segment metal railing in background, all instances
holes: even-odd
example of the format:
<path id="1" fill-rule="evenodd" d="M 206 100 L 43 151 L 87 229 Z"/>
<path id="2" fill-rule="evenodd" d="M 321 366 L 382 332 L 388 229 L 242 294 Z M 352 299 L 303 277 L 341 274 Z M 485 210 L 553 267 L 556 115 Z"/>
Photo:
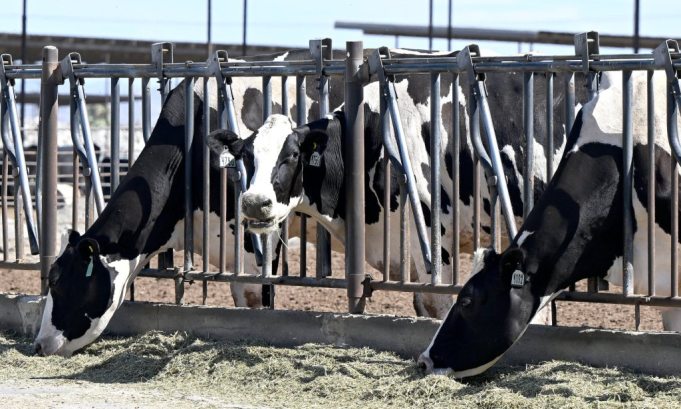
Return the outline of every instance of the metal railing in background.
<path id="1" fill-rule="evenodd" d="M 681 55 L 675 42 L 668 42 L 652 54 L 622 55 L 599 54 L 597 33 L 586 33 L 575 38 L 575 56 L 521 56 L 481 57 L 472 45 L 457 55 L 410 58 L 391 58 L 387 50 L 380 50 L 368 59 L 372 72 L 378 74 L 382 91 L 381 122 L 385 150 L 384 163 L 387 202 L 391 167 L 400 185 L 400 277 L 398 281 L 390 280 L 390 214 L 384 211 L 383 279 L 364 277 L 364 220 L 360 217 L 346 219 L 348 261 L 344 278 L 330 278 L 326 263 L 318 264 L 315 277 L 308 277 L 305 268 L 305 236 L 301 240 L 301 271 L 297 277 L 284 267 L 280 276 L 272 276 L 272 244 L 264 237 L 262 269 L 259 274 L 243 271 L 242 234 L 239 223 L 235 223 L 235 269 L 226 273 L 225 249 L 228 178 L 232 180 L 235 211 L 239 211 L 240 194 L 246 189 L 247 177 L 243 164 L 232 170 L 222 169 L 220 217 L 220 260 L 217 272 L 209 271 L 207 227 L 208 219 L 204 217 L 204 262 L 201 271 L 195 270 L 192 255 L 193 242 L 192 213 L 185 214 L 185 260 L 183 268 L 173 268 L 168 264 L 142 270 L 141 276 L 176 279 L 176 302 L 182 302 L 183 283 L 190 280 L 336 288 L 347 288 L 350 312 L 362 312 L 365 297 L 378 290 L 455 294 L 460 290 L 459 235 L 458 200 L 453 200 L 453 231 L 457 234 L 453 243 L 452 282 L 443 283 L 441 271 L 439 233 L 428 238 L 422 224 L 421 203 L 411 197 L 409 161 L 402 143 L 400 114 L 394 99 L 391 76 L 407 74 L 426 74 L 430 76 L 431 114 L 431 151 L 436 158 L 441 145 L 437 118 L 441 109 L 440 89 L 444 76 L 451 76 L 453 103 L 458 107 L 460 75 L 467 74 L 470 90 L 469 137 L 477 153 L 470 175 L 473 179 L 474 249 L 481 245 L 481 173 L 490 193 L 490 244 L 499 248 L 501 234 L 496 208 L 502 209 L 509 238 L 515 235 L 514 219 L 495 141 L 484 77 L 485 73 L 523 73 L 523 130 L 526 137 L 525 153 L 534 149 L 534 116 L 545 115 L 547 122 L 546 171 L 549 178 L 553 173 L 554 90 L 557 78 L 563 81 L 565 106 L 561 124 L 569 134 L 574 124 L 576 98 L 575 73 L 585 74 L 589 100 L 598 94 L 598 72 L 623 71 L 623 143 L 625 184 L 631 183 L 632 115 L 632 71 L 648 71 L 648 116 L 653 117 L 652 71 L 666 69 L 670 85 L 668 110 L 669 136 L 677 159 L 681 154 L 674 119 L 679 107 L 678 75 Z M 350 152 L 346 158 L 346 179 L 364 181 L 361 135 L 363 128 L 362 88 L 364 84 L 361 43 L 349 42 L 347 51 L 351 56 L 344 60 L 333 60 L 328 56 L 300 61 L 229 61 L 225 52 L 216 51 L 208 62 L 173 63 L 167 54 L 173 45 L 154 46 L 153 64 L 87 64 L 70 54 L 63 71 L 76 87 L 86 78 L 128 78 L 130 90 L 135 78 L 142 78 L 142 116 L 144 139 L 148 140 L 151 131 L 149 79 L 160 78 L 163 97 L 167 95 L 169 78 L 185 78 L 186 92 L 191 92 L 195 78 L 216 78 L 218 86 L 215 91 L 204 84 L 204 95 L 218 91 L 218 127 L 239 131 L 230 82 L 238 77 L 263 77 L 263 121 L 272 111 L 272 78 L 294 76 L 296 80 L 297 123 L 306 117 L 306 77 L 319 80 L 320 115 L 329 110 L 328 103 L 323 103 L 331 77 L 345 75 L 345 105 Z M 40 238 L 55 243 L 55 228 L 45 229 L 46 223 L 55 226 L 56 194 L 56 172 L 49 171 L 56 166 L 56 78 L 61 74 L 50 65 L 57 49 L 46 49 L 46 67 L 4 65 L 6 78 L 37 78 L 43 75 L 43 150 L 53 149 L 55 154 L 43 155 L 43 218 Z M 672 293 L 670 297 L 655 294 L 654 223 L 649 223 L 649 295 L 633 294 L 633 270 L 631 246 L 634 231 L 625 229 L 624 285 L 622 294 L 598 292 L 604 288 L 592 281 L 587 292 L 564 292 L 556 300 L 584 301 L 635 305 L 638 320 L 640 305 L 681 307 L 677 287 L 677 253 L 672 251 Z M 410 211 L 426 261 L 431 263 L 431 282 L 410 282 Z M 453 155 L 452 178 L 454 199 L 459 197 L 460 168 L 459 111 L 455 107 L 452 119 Z M 534 202 L 532 182 L 535 165 L 528 156 L 523 165 L 525 216 Z M 533 85 L 539 80 L 535 73 L 546 73 L 546 113 L 536 113 Z M 364 187 L 348 182 L 348 215 L 363 216 L 360 205 Z M 83 169 L 102 166 L 90 159 L 95 155 L 75 142 L 76 157 L 84 164 Z M 3 168 L 3 244 L 7 238 L 6 218 L 7 162 L 5 158 Z M 29 267 L 42 269 L 43 280 L 55 252 L 54 246 L 43 250 L 42 263 Z M 440 202 L 437 194 L 431 196 L 431 227 L 440 224 Z M 672 240 L 678 241 L 678 205 L 672 205 Z M 431 186 L 440 185 L 437 159 L 431 158 Z M 286 81 L 282 80 L 282 106 L 289 112 Z M 190 200 L 191 164 L 186 161 L 185 178 L 189 186 L 185 191 Z M 191 98 L 186 98 L 187 125 L 193 123 Z M 195 135 L 191 125 L 186 130 L 186 148 Z M 111 169 L 112 188 L 116 185 L 118 170 Z M 325 41 L 311 42 L 311 50 L 318 46 L 324 51 Z M 672 186 L 678 189 L 678 172 L 673 171 Z M 654 138 L 654 123 L 649 120 L 648 136 Z M 329 260 L 323 247 L 318 254 L 318 260 Z M 480 120 L 484 126 L 487 144 L 483 141 L 480 132 Z M 649 203 L 654 203 L 654 184 L 649 190 Z M 2 268 L 17 266 L 5 257 Z M 623 204 L 625 209 L 632 208 L 630 194 Z M 625 211 L 625 227 L 634 217 Z M 111 133 L 115 139 L 120 131 L 112 126 Z M 72 115 L 72 121 L 83 121 L 82 116 Z M 112 110 L 112 120 L 119 115 L 117 108 Z M 302 217 L 301 235 L 307 230 Z M 205 206 L 208 192 L 204 190 L 202 198 Z M 201 168 L 204 173 L 209 171 L 205 161 Z M 112 88 L 116 94 L 117 81 L 112 81 Z M 209 294 L 204 284 L 204 302 Z M 391 144 L 394 136 L 398 146 Z"/>

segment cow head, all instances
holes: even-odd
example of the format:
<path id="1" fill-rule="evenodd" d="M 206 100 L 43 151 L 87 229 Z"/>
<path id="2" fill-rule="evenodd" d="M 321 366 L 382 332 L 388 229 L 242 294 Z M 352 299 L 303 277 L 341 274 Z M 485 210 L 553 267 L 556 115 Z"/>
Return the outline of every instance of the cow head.
<path id="1" fill-rule="evenodd" d="M 49 291 L 47 297 L 40 330 L 35 343 L 36 352 L 43 355 L 57 355 L 69 357 L 77 350 L 94 341 L 102 332 L 119 304 L 113 301 L 121 297 L 117 297 L 124 289 L 114 282 L 117 274 L 113 266 L 100 253 L 98 241 L 88 238 L 82 238 L 78 232 L 70 230 L 62 238 L 62 252 L 50 269 L 49 276 Z"/>
<path id="2" fill-rule="evenodd" d="M 253 172 L 248 190 L 242 197 L 242 218 L 252 232 L 260 234 L 275 231 L 278 226 L 303 199 L 303 169 L 312 161 L 318 165 L 325 150 L 328 138 L 324 128 L 313 128 L 308 125 L 296 128 L 288 117 L 280 115 L 272 115 L 260 129 L 245 141 L 240 140 L 238 136 L 231 131 L 221 130 L 212 133 L 209 137 L 211 148 L 217 155 L 226 148 L 237 158 L 248 156 L 253 165 Z"/>
<path id="3" fill-rule="evenodd" d="M 542 300 L 532 289 L 523 250 L 518 248 L 511 248 L 500 255 L 491 249 L 486 249 L 477 253 L 472 277 L 466 283 L 429 346 L 419 359 L 419 364 L 429 373 L 450 375 L 460 378 L 476 375 L 486 370 L 499 360 L 506 350 L 521 336 L 539 307 Z M 519 279 L 518 274 L 522 274 L 522 284 Z"/>

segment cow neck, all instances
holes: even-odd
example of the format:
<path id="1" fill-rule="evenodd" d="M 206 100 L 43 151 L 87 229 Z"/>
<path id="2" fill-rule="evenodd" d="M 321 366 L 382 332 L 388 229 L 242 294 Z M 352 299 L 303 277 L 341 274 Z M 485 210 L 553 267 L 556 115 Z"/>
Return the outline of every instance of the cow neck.
<path id="1" fill-rule="evenodd" d="M 95 239 L 100 245 L 102 254 L 111 258 L 132 260 L 142 254 L 152 254 L 167 245 L 176 226 L 183 216 L 183 207 L 177 205 L 183 196 L 183 181 L 184 111 L 183 87 L 177 87 L 169 96 L 148 143 L 114 194 L 97 220 L 83 236 Z"/>

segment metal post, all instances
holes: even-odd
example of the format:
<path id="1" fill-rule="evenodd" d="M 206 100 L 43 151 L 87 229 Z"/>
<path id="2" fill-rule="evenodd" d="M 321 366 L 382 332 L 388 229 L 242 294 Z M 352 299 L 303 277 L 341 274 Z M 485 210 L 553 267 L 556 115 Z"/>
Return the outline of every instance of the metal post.
<path id="1" fill-rule="evenodd" d="M 307 121 L 306 92 L 306 76 L 296 76 L 296 122 L 298 126 L 304 125 Z M 307 241 L 307 219 L 305 215 L 301 214 L 300 219 L 300 277 L 306 277 L 307 247 L 306 248 Z"/>
<path id="2" fill-rule="evenodd" d="M 647 72 L 647 120 L 648 142 L 648 159 L 649 163 L 648 182 L 648 247 L 648 293 L 651 297 L 655 295 L 655 260 L 656 256 L 655 251 L 655 197 L 656 185 L 655 174 L 656 170 L 655 161 L 655 142 L 656 138 L 655 133 L 654 80 L 654 75 L 655 71 L 651 70 Z"/>
<path id="3" fill-rule="evenodd" d="M 309 44 L 310 54 L 315 62 L 317 80 L 319 83 L 319 117 L 321 118 L 328 114 L 329 110 L 329 77 L 323 74 L 323 62 L 332 58 L 332 43 L 329 38 L 310 40 Z M 331 240 L 330 233 L 318 222 L 316 232 L 317 236 L 316 249 L 316 278 L 322 278 L 331 276 Z"/>
<path id="4" fill-rule="evenodd" d="M 120 93 L 119 78 L 115 77 L 111 77 L 111 136 L 110 169 L 110 198 L 118 187 L 120 177 L 119 175 L 120 171 Z"/>
<path id="5" fill-rule="evenodd" d="M 459 89 L 459 75 L 455 73 L 453 76 L 452 89 L 453 121 L 452 126 L 453 132 L 451 138 L 453 138 L 453 151 L 449 153 L 452 155 L 452 170 L 453 190 L 452 194 L 453 230 L 453 239 L 451 252 L 453 256 L 452 264 L 453 264 L 452 286 L 457 284 L 460 271 L 460 222 L 459 218 L 460 210 L 460 136 L 460 115 L 459 106 L 460 102 Z"/>
<path id="6" fill-rule="evenodd" d="M 58 86 L 62 81 L 58 68 L 59 64 L 57 47 L 48 46 L 43 48 L 42 61 L 41 90 L 41 115 L 43 123 L 44 148 L 42 169 L 43 193 L 42 199 L 43 207 L 41 237 L 40 259 L 41 263 L 41 294 L 47 294 L 49 271 L 57 256 L 57 165 L 58 117 Z"/>
<path id="7" fill-rule="evenodd" d="M 390 221 L 391 181 L 391 173 L 390 160 L 388 151 L 384 147 L 383 158 L 384 180 L 383 213 L 383 222 L 384 228 L 383 241 L 383 281 L 389 281 L 390 265 Z M 386 98 L 380 96 L 380 130 L 383 140 L 390 138 L 390 120 Z"/>
<path id="8" fill-rule="evenodd" d="M 674 298 L 678 297 L 678 254 L 679 232 L 679 218 L 678 214 L 679 210 L 679 167 L 676 155 L 672 155 L 671 183 L 672 187 L 671 230 L 671 250 L 672 248 L 670 277 L 671 287 L 671 296 Z M 667 92 L 667 128 L 670 141 L 678 141 L 678 132 L 677 119 L 679 112 L 679 108 L 674 99 L 674 95 L 672 85 L 668 83 Z"/>
<path id="9" fill-rule="evenodd" d="M 476 251 L 480 246 L 480 182 L 481 170 L 478 155 L 473 154 L 473 230 L 473 250 Z M 480 106 L 475 95 L 473 84 L 469 84 L 469 97 L 468 101 L 469 107 L 469 140 L 473 141 L 480 139 Z"/>
<path id="10" fill-rule="evenodd" d="M 634 17 L 634 43 L 633 45 L 634 53 L 639 54 L 640 35 L 639 31 L 640 23 L 640 0 L 635 0 Z"/>
<path id="11" fill-rule="evenodd" d="M 525 153 L 524 174 L 524 195 L 523 218 L 526 219 L 534 205 L 534 181 L 533 168 L 534 136 L 534 91 L 533 82 L 534 76 L 532 72 L 525 72 L 523 86 L 523 104 L 524 126 L 524 133 L 526 145 Z M 500 181 L 502 184 L 504 181 Z"/>
<path id="12" fill-rule="evenodd" d="M 262 277 L 268 277 L 272 275 L 272 236 L 269 234 L 262 234 L 261 236 L 262 250 Z M 263 82 L 262 88 L 263 98 L 263 124 L 272 113 L 272 85 L 270 76 L 263 76 L 262 80 Z M 273 309 L 274 302 L 274 285 L 270 285 L 269 294 L 266 290 L 265 286 L 263 286 L 263 297 L 269 295 L 269 300 L 262 299 L 263 304 Z M 242 177 L 246 177 L 244 174 Z"/>
<path id="13" fill-rule="evenodd" d="M 209 77 L 203 77 L 203 92 L 204 96 L 203 111 L 203 141 L 202 145 L 203 151 L 202 157 L 203 173 L 202 181 L 203 181 L 202 191 L 203 195 L 203 221 L 202 253 L 203 265 L 203 272 L 209 271 L 210 251 L 210 237 L 209 233 L 210 213 L 210 151 L 208 137 L 211 131 L 210 126 L 210 117 L 211 113 L 209 101 L 210 101 L 210 84 Z M 202 304 L 206 306 L 208 293 L 207 281 L 203 279 L 202 286 L 203 295 L 202 300 Z"/>
<path id="14" fill-rule="evenodd" d="M 623 71 L 623 131 L 622 135 L 623 157 L 623 219 L 624 226 L 623 275 L 623 295 L 628 296 L 633 294 L 633 225 L 632 202 L 633 142 L 632 109 L 633 92 L 632 71 Z"/>
<path id="15" fill-rule="evenodd" d="M 409 247 L 410 243 L 410 232 L 409 225 L 410 205 L 406 177 L 401 175 L 399 189 L 400 187 L 400 271 L 400 283 L 408 283 L 410 280 L 410 251 Z"/>
<path id="16" fill-rule="evenodd" d="M 448 24 L 447 33 L 448 47 L 448 51 L 451 51 L 452 30 L 452 0 L 448 0 Z"/>
<path id="17" fill-rule="evenodd" d="M 360 76 L 360 66 L 363 61 L 363 45 L 362 41 L 346 42 L 347 57 L 346 61 L 345 84 L 346 141 L 347 153 L 347 159 L 345 171 L 345 180 L 352 182 L 346 184 L 347 207 L 346 222 L 347 228 L 346 243 L 346 274 L 349 313 L 363 313 L 365 305 L 365 298 L 363 298 L 363 288 L 365 256 L 365 238 L 364 229 L 365 225 L 364 202 L 364 109 L 363 83 Z"/>
<path id="18" fill-rule="evenodd" d="M 288 218 L 283 221 L 281 229 L 281 238 L 283 245 L 281 248 L 281 276 L 289 276 L 289 270 L 288 266 L 289 262 L 288 244 L 289 234 L 289 220 Z M 290 118 L 289 102 L 287 88 L 288 76 L 281 76 L 281 98 L 282 96 L 281 104 L 282 114 Z"/>
<path id="19" fill-rule="evenodd" d="M 184 170 L 184 206 L 185 210 L 184 237 L 184 271 L 189 271 L 193 269 L 193 250 L 194 246 L 193 239 L 193 212 L 192 189 L 192 164 L 194 125 L 194 89 L 195 81 L 194 77 L 186 77 L 184 81 L 185 89 L 185 117 Z M 180 298 L 178 303 L 182 302 Z"/>
<path id="20" fill-rule="evenodd" d="M 441 279 L 441 269 L 442 265 L 441 256 L 441 231 L 440 227 L 441 205 L 441 186 L 440 163 L 441 137 L 440 126 L 441 120 L 440 77 L 440 73 L 431 73 L 430 78 L 430 90 L 431 94 L 430 109 L 431 119 L 430 128 L 431 191 L 431 259 L 432 265 L 431 280 L 431 284 L 435 285 L 440 283 Z"/>
<path id="21" fill-rule="evenodd" d="M 243 0 L 243 23 L 242 21 L 243 27 L 243 33 L 242 52 L 242 56 L 246 56 L 247 52 L 247 42 L 246 38 L 247 30 L 247 0 Z"/>
<path id="22" fill-rule="evenodd" d="M 428 34 L 429 46 L 429 50 L 433 50 L 433 0 L 429 0 L 429 17 Z"/>
<path id="23" fill-rule="evenodd" d="M 3 245 L 3 261 L 9 261 L 9 241 L 8 218 L 8 209 L 7 202 L 9 177 L 8 179 L 9 164 L 6 146 L 3 145 L 2 179 L 2 223 Z"/>

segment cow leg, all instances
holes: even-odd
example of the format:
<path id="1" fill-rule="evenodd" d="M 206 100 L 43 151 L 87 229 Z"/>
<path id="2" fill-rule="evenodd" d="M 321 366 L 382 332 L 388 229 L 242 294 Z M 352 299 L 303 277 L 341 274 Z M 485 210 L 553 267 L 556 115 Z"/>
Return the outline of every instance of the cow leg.
<path id="1" fill-rule="evenodd" d="M 251 284 L 236 282 L 231 282 L 230 286 L 233 300 L 236 307 L 259 308 L 263 306 L 262 299 L 262 286 L 258 284 Z"/>
<path id="2" fill-rule="evenodd" d="M 663 325 L 664 330 L 669 331 L 681 332 L 681 308 L 672 308 L 667 310 L 662 311 Z"/>

